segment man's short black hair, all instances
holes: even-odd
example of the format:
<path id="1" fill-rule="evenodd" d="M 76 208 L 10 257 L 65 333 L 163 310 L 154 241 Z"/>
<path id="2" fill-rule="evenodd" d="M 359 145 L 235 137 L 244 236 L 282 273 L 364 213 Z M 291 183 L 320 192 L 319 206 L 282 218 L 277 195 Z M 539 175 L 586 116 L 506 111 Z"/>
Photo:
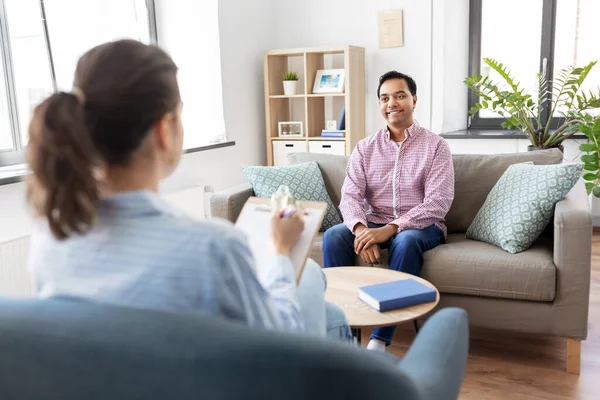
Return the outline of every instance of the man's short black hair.
<path id="1" fill-rule="evenodd" d="M 412 77 L 410 76 L 394 70 L 395 71 L 389 71 L 382 75 L 379 79 L 379 85 L 377 91 L 377 98 L 381 97 L 380 96 L 380 90 L 383 83 L 388 80 L 393 79 L 400 79 L 405 80 L 410 91 L 411 95 L 415 96 L 417 92 L 417 87 L 416 83 Z"/>

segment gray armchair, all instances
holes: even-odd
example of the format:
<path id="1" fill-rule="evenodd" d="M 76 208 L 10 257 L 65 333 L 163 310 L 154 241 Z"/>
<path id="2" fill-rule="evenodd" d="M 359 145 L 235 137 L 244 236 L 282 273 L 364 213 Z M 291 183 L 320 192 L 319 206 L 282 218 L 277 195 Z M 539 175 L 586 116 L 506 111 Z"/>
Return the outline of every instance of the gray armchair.
<path id="1" fill-rule="evenodd" d="M 211 317 L 139 310 L 68 300 L 0 299 L 0 398 L 4 400 L 53 399 L 268 399 L 273 398 L 298 399 L 335 398 L 352 399 L 383 398 L 388 395 L 400 399 L 457 399 L 463 377 L 468 349 L 468 324 L 466 312 L 459 309 L 443 309 L 428 320 L 405 357 L 401 361 L 343 344 L 299 335 L 265 331 Z"/>

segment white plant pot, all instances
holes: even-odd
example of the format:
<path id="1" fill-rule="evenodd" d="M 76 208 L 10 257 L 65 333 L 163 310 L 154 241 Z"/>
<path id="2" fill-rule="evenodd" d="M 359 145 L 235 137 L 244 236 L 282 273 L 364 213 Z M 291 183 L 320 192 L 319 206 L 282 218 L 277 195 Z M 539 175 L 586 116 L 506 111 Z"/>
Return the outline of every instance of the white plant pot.
<path id="1" fill-rule="evenodd" d="M 289 96 L 291 96 L 296 95 L 297 89 L 297 85 L 298 81 L 283 81 L 284 93 L 284 95 Z"/>

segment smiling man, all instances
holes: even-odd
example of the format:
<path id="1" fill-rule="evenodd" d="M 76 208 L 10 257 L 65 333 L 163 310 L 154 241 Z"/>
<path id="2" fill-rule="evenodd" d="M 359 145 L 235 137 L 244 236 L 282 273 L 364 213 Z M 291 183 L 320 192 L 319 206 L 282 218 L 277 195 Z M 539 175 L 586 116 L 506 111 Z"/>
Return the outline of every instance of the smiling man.
<path id="1" fill-rule="evenodd" d="M 396 71 L 390 71 L 380 77 L 377 94 L 382 115 L 388 124 L 385 128 L 359 142 L 353 152 L 347 166 L 340 207 L 345 222 L 326 231 L 323 244 L 325 267 L 348 266 L 353 265 L 358 254 L 365 263 L 378 264 L 380 260 L 380 248 L 387 248 L 389 252 L 389 268 L 419 276 L 423 260 L 423 253 L 441 244 L 446 238 L 445 217 L 454 198 L 454 176 L 452 158 L 448 145 L 441 137 L 420 126 L 412 116 L 417 103 L 417 89 L 415 81 L 409 76 Z M 389 345 L 396 327 L 374 328 L 367 348 L 382 351 Z M 370 206 L 366 211 L 365 203 Z"/>

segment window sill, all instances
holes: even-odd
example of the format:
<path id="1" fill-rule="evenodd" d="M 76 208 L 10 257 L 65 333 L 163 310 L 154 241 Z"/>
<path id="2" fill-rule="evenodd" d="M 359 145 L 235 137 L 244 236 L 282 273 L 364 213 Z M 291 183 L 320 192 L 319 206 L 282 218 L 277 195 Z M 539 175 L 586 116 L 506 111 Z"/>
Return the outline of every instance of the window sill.
<path id="1" fill-rule="evenodd" d="M 3 167 L 0 167 L 0 186 L 21 182 L 23 177 L 29 174 L 29 171 L 26 164 L 17 164 Z M 192 153 L 227 147 L 235 146 L 235 141 L 225 141 L 225 142 L 201 146 L 184 150 L 184 154 Z"/>
<path id="2" fill-rule="evenodd" d="M 221 148 L 234 146 L 235 145 L 235 141 L 226 141 L 218 143 L 212 144 L 196 147 L 184 150 L 184 154 L 194 153 L 197 152 L 204 151 Z"/>
<path id="3" fill-rule="evenodd" d="M 518 131 L 496 130 L 469 129 L 441 134 L 440 136 L 446 139 L 528 139 L 527 136 Z M 577 134 L 570 137 L 570 139 L 588 139 L 584 134 Z"/>
<path id="4" fill-rule="evenodd" d="M 16 183 L 21 181 L 23 176 L 29 175 L 29 171 L 26 164 L 17 164 L 3 167 L 0 167 L 0 185 L 4 185 Z"/>

